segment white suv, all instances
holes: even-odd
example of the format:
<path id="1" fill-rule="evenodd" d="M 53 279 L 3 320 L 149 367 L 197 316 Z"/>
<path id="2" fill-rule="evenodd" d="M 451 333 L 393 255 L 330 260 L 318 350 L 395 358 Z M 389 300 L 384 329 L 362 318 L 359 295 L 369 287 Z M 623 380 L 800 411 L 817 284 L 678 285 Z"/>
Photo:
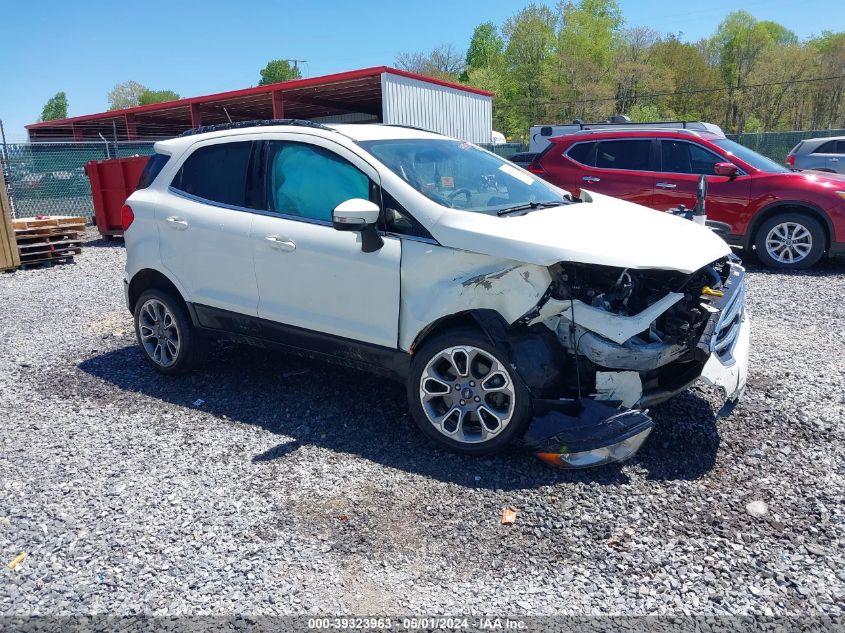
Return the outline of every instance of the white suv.
<path id="1" fill-rule="evenodd" d="M 625 459 L 638 449 L 653 425 L 644 408 L 672 397 L 701 377 L 722 389 L 731 403 L 744 389 L 750 329 L 744 308 L 744 271 L 723 240 L 695 223 L 587 191 L 578 199 L 477 146 L 421 130 L 390 125 L 321 125 L 305 121 L 280 120 L 202 128 L 157 144 L 137 190 L 122 209 L 127 253 L 125 289 L 141 349 L 153 368 L 168 375 L 189 370 L 203 358 L 210 338 L 226 337 L 303 353 L 404 381 L 414 421 L 425 434 L 447 448 L 468 453 L 490 453 L 517 440 L 556 465 L 578 467 Z"/>

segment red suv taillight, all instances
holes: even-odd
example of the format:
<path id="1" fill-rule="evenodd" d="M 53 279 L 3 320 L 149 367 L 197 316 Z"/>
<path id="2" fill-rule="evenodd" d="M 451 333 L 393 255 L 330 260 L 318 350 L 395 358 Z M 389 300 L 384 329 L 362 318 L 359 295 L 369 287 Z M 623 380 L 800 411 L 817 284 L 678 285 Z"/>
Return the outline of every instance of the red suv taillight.
<path id="1" fill-rule="evenodd" d="M 526 170 L 536 175 L 543 176 L 546 174 L 546 170 L 538 163 L 530 163 L 526 166 Z"/>
<path id="2" fill-rule="evenodd" d="M 793 167 L 795 163 L 795 155 L 791 154 L 787 156 L 787 164 L 791 167 Z"/>
<path id="3" fill-rule="evenodd" d="M 128 204 L 124 204 L 121 210 L 121 225 L 124 232 L 129 228 L 134 220 L 134 212 Z"/>

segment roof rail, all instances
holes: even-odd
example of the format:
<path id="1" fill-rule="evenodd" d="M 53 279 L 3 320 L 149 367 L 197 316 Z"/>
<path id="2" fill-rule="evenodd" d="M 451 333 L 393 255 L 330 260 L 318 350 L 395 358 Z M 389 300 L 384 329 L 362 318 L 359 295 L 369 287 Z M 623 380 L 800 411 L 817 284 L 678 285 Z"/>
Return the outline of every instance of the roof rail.
<path id="1" fill-rule="evenodd" d="M 285 125 L 292 126 L 309 127 L 333 131 L 337 131 L 332 128 L 317 122 L 301 119 L 257 119 L 259 120 L 241 121 L 224 123 L 197 127 L 184 132 L 179 136 L 187 136 L 225 130 L 264 126 L 281 126 Z"/>
<path id="2" fill-rule="evenodd" d="M 612 122 L 614 121 L 591 123 L 573 123 L 573 126 L 577 124 L 581 131 L 587 131 L 637 129 L 674 129 L 692 132 L 707 132 L 724 136 L 723 131 L 718 125 L 701 121 L 673 120 L 666 120 L 664 121 L 638 122 Z"/>
<path id="3" fill-rule="evenodd" d="M 432 130 L 413 125 L 397 123 L 367 123 L 370 125 L 380 125 L 385 126 L 402 128 L 434 133 Z"/>

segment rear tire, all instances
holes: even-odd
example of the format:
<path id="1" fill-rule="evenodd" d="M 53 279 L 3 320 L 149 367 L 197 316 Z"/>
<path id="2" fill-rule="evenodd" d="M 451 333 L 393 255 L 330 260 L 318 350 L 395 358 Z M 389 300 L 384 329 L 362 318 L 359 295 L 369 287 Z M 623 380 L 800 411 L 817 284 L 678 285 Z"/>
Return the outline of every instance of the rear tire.
<path id="1" fill-rule="evenodd" d="M 757 256 L 764 265 L 771 268 L 785 270 L 797 270 L 810 268 L 817 263 L 824 254 L 826 237 L 825 232 L 820 222 L 812 217 L 801 213 L 789 212 L 778 214 L 766 220 L 757 229 L 754 242 Z"/>
<path id="2" fill-rule="evenodd" d="M 484 455 L 502 451 L 515 439 L 522 435 L 532 416 L 532 411 L 529 391 L 503 354 L 477 329 L 460 327 L 437 334 L 423 344 L 415 354 L 412 361 L 407 386 L 409 408 L 415 423 L 424 434 L 441 446 L 455 452 L 473 455 Z"/>
<path id="3" fill-rule="evenodd" d="M 142 292 L 135 305 L 134 318 L 136 338 L 146 361 L 158 372 L 168 375 L 187 373 L 200 364 L 208 353 L 209 341 L 198 335 L 182 303 L 167 291 L 155 288 Z"/>

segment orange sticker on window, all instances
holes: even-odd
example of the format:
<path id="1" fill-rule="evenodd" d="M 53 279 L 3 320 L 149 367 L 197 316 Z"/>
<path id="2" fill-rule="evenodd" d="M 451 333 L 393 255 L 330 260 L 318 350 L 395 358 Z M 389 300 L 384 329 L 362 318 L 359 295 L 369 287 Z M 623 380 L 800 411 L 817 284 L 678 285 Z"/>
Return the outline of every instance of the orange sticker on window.
<path id="1" fill-rule="evenodd" d="M 454 178 L 450 176 L 441 176 L 441 187 L 446 188 L 454 188 Z"/>

